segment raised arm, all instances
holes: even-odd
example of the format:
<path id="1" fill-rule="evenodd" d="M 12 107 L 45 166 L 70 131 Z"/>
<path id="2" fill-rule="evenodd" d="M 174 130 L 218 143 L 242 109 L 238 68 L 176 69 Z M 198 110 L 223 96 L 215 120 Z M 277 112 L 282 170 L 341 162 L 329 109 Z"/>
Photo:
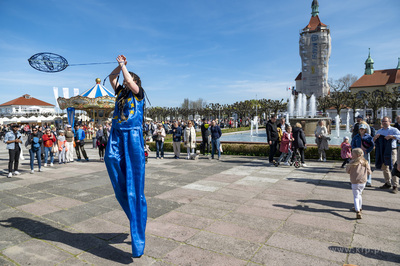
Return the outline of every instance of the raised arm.
<path id="1" fill-rule="evenodd" d="M 115 69 L 113 71 L 110 75 L 110 82 L 114 89 L 118 87 L 119 85 L 116 79 L 117 79 L 117 75 L 121 69 L 124 77 L 124 85 L 130 89 L 134 94 L 138 94 L 139 92 L 139 88 L 138 86 L 129 72 L 126 67 L 127 61 L 125 56 L 120 54 L 117 58 L 117 59 L 119 66 Z"/>

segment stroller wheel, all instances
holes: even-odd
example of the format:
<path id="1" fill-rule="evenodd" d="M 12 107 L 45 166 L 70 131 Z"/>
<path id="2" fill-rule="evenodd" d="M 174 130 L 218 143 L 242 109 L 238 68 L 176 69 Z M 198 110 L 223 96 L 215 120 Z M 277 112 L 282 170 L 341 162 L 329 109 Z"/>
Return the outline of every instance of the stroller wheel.
<path id="1" fill-rule="evenodd" d="M 300 166 L 301 166 L 299 161 L 295 161 L 294 164 L 295 168 L 300 168 Z"/>

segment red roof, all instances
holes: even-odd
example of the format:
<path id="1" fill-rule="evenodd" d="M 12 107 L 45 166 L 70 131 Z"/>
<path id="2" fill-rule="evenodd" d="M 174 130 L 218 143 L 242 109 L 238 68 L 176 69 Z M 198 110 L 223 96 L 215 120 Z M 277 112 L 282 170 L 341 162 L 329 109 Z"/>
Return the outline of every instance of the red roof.
<path id="1" fill-rule="evenodd" d="M 353 84 L 349 87 L 352 88 L 362 87 L 381 86 L 385 86 L 386 84 L 399 83 L 400 83 L 400 69 L 389 69 L 385 70 L 378 70 L 374 71 L 374 73 L 370 75 L 364 75 Z"/>
<path id="2" fill-rule="evenodd" d="M 296 78 L 295 81 L 300 80 L 302 80 L 302 72 L 300 72 Z"/>
<path id="3" fill-rule="evenodd" d="M 1 104 L 0 106 L 22 105 L 37 106 L 55 106 L 51 104 L 37 99 L 27 94 L 25 94 L 25 95 L 5 103 Z"/>
<path id="4" fill-rule="evenodd" d="M 309 29 L 307 30 L 311 31 L 314 31 L 321 27 L 327 27 L 327 25 L 323 24 L 320 20 L 318 15 L 317 15 L 314 17 L 312 16 L 309 23 L 303 30 Z"/>

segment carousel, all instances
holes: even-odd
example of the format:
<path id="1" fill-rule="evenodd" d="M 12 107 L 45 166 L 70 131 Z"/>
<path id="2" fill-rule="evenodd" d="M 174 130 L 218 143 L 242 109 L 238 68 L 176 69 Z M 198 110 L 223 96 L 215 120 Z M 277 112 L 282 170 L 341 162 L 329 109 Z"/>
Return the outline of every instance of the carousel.
<path id="1" fill-rule="evenodd" d="M 59 97 L 57 100 L 59 106 L 62 110 L 67 109 L 68 121 L 70 125 L 74 126 L 75 114 L 75 110 L 85 111 L 92 122 L 100 124 L 109 118 L 114 109 L 115 103 L 115 98 L 113 93 L 103 86 L 101 85 L 101 81 L 98 77 L 96 80 L 96 85 L 77 96 L 69 98 Z"/>

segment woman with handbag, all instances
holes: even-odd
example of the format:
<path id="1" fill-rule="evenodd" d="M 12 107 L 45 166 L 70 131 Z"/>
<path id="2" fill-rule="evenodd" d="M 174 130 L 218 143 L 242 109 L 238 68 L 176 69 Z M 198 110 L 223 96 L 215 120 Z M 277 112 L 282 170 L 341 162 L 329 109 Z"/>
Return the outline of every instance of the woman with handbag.
<path id="1" fill-rule="evenodd" d="M 50 166 L 53 166 L 54 158 L 53 146 L 56 141 L 57 141 L 55 135 L 51 132 L 50 128 L 47 128 L 42 138 L 43 140 L 45 150 L 45 154 L 44 167 L 47 167 L 48 158 L 49 152 L 50 154 Z"/>

